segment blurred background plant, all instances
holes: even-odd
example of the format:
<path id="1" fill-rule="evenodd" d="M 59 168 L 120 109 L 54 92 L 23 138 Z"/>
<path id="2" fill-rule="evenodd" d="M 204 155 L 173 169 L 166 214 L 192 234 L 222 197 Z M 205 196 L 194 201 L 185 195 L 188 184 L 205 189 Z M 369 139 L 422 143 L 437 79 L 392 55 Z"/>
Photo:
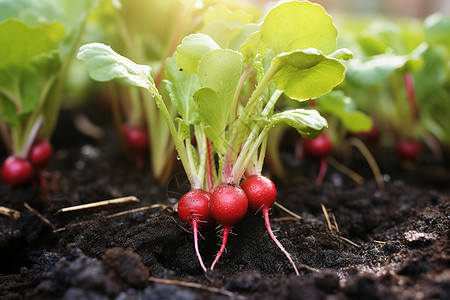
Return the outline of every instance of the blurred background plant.
<path id="1" fill-rule="evenodd" d="M 41 171 L 46 165 L 51 156 L 51 146 L 48 142 L 55 128 L 59 113 L 63 90 L 68 71 L 81 39 L 87 17 L 96 4 L 97 0 L 83 0 L 79 1 L 61 0 L 45 0 L 39 1 L 23 0 L 9 1 L 5 0 L 0 2 L 0 134 L 8 154 L 9 158 L 2 167 L 2 182 L 13 186 L 29 183 L 33 177 L 33 171 L 30 162 Z M 46 151 L 45 156 L 41 156 L 38 163 L 32 156 L 34 147 L 41 142 L 45 143 Z M 45 191 L 45 181 L 43 177 L 44 173 L 39 171 L 42 184 Z"/>

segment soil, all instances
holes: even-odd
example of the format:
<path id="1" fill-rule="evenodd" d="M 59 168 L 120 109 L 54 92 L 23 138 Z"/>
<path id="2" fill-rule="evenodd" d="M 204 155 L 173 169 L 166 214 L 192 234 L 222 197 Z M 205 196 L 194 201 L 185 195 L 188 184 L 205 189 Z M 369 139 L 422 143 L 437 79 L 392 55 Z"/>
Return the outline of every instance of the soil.
<path id="1" fill-rule="evenodd" d="M 215 269 L 204 274 L 195 256 L 192 233 L 188 226 L 180 222 L 172 208 L 175 200 L 187 189 L 181 169 L 163 189 L 152 179 L 147 162 L 142 170 L 136 170 L 133 161 L 122 152 L 110 122 L 104 122 L 105 136 L 99 139 L 90 138 L 73 127 L 74 111 L 65 111 L 52 141 L 56 151 L 47 173 L 50 197 L 44 196 L 36 186 L 14 189 L 0 185 L 0 205 L 20 211 L 20 219 L 0 215 L 0 299 L 307 299 L 450 299 L 450 254 L 449 250 L 450 204 L 450 165 L 427 158 L 415 164 L 401 164 L 385 153 L 378 153 L 377 158 L 384 176 L 385 190 L 379 189 L 366 163 L 354 153 L 349 166 L 366 178 L 364 184 L 357 184 L 330 166 L 323 186 L 313 184 L 319 163 L 296 161 L 287 146 L 282 153 L 288 180 L 277 182 L 278 192 L 277 202 L 302 217 L 297 219 L 276 206 L 271 211 L 272 229 L 299 267 L 300 276 L 296 276 L 289 262 L 267 234 L 261 214 L 249 215 L 233 229 L 226 250 Z M 58 212 L 61 208 L 131 195 L 136 196 L 141 202 L 120 206 L 112 205 L 105 208 L 71 213 Z M 208 228 L 201 231 L 199 246 L 206 265 L 210 265 L 219 248 L 220 228 Z M 88 117 L 95 118 L 96 110 L 89 110 Z M 331 229 L 325 216 L 322 205 L 328 213 Z M 45 224 L 39 213 L 51 223 Z M 25 202 L 36 211 L 26 209 Z"/>

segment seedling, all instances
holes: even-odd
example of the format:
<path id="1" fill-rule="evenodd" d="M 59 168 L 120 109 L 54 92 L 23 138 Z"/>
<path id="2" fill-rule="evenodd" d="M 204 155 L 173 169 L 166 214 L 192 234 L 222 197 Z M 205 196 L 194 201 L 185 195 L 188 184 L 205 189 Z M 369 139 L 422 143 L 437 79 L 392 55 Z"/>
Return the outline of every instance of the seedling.
<path id="1" fill-rule="evenodd" d="M 51 158 L 53 151 L 49 140 L 56 124 L 66 75 L 75 53 L 77 44 L 81 38 L 86 18 L 97 2 L 88 0 L 79 2 L 48 0 L 41 1 L 23 0 L 16 1 L 1 1 L 0 6 L 0 82 L 0 135 L 10 155 L 2 165 L 2 182 L 7 185 L 16 186 L 29 184 L 33 180 L 34 174 L 33 166 L 38 169 L 42 191 L 47 193 L 44 175 L 44 171 Z"/>
<path id="2" fill-rule="evenodd" d="M 341 61 L 351 59 L 352 53 L 345 49 L 335 50 L 337 32 L 330 17 L 320 5 L 294 1 L 281 4 L 270 11 L 261 25 L 247 26 L 233 18 L 233 29 L 240 28 L 238 36 L 216 35 L 215 39 L 203 33 L 192 34 L 184 38 L 173 56 L 165 60 L 166 84 L 171 100 L 178 113 L 174 121 L 151 75 L 151 67 L 139 65 L 116 53 L 108 46 L 98 43 L 88 44 L 81 47 L 77 57 L 84 61 L 91 78 L 100 81 L 119 79 L 129 85 L 143 88 L 149 91 L 167 124 L 180 159 L 193 190 L 201 190 L 212 193 L 209 206 L 212 217 L 224 227 L 222 245 L 211 267 L 213 269 L 224 250 L 230 229 L 244 216 L 249 204 L 246 193 L 239 186 L 245 172 L 249 174 L 261 174 L 267 143 L 267 134 L 275 125 L 286 124 L 295 128 L 304 136 L 313 138 L 319 135 L 327 125 L 326 121 L 316 110 L 296 109 L 276 112 L 274 108 L 281 95 L 300 101 L 318 97 L 328 92 L 342 80 L 345 68 Z M 244 16 L 240 13 L 232 12 L 238 20 Z M 194 135 L 196 143 L 191 142 Z M 195 218 L 188 219 L 194 223 Z"/>

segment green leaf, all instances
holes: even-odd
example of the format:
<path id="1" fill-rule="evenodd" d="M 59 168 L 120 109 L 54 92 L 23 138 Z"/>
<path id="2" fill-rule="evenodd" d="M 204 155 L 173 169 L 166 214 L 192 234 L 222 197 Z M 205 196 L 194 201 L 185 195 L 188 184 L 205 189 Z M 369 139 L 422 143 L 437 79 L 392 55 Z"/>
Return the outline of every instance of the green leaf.
<path id="1" fill-rule="evenodd" d="M 32 59 L 37 56 L 57 49 L 59 44 L 63 38 L 65 30 L 63 25 L 59 22 L 49 23 L 39 23 L 35 26 L 31 27 L 23 22 L 15 19 L 11 19 L 0 23 L 0 69 L 13 65 L 30 65 Z"/>
<path id="2" fill-rule="evenodd" d="M 201 86 L 204 87 L 208 87 L 215 91 L 222 102 L 222 104 L 216 108 L 222 110 L 225 115 L 227 110 L 231 109 L 230 104 L 234 96 L 236 88 L 244 67 L 242 55 L 238 52 L 230 50 L 218 49 L 204 55 L 199 62 L 197 75 Z"/>
<path id="3" fill-rule="evenodd" d="M 20 115 L 17 111 L 16 107 L 12 101 L 0 94 L 0 107 L 1 119 L 5 121 L 7 123 L 13 128 L 19 124 L 20 116 Z"/>
<path id="4" fill-rule="evenodd" d="M 228 45 L 228 48 L 234 50 L 240 50 L 240 48 L 249 38 L 252 34 L 258 31 L 260 26 L 257 24 L 249 23 L 251 24 L 245 24 L 243 28 L 239 32 L 236 36 L 231 39 Z"/>
<path id="5" fill-rule="evenodd" d="M 342 49 L 337 49 L 336 51 L 329 55 L 329 57 L 342 60 L 347 61 L 353 58 L 353 54 L 350 50 L 345 48 L 340 48 Z"/>
<path id="6" fill-rule="evenodd" d="M 200 88 L 200 84 L 196 75 L 180 71 L 176 63 L 176 58 L 167 58 L 165 63 L 166 81 L 166 87 L 169 92 L 170 97 L 173 104 L 177 109 L 178 113 L 186 124 L 193 125 L 198 124 L 200 121 L 197 105 L 194 100 L 193 93 Z"/>
<path id="7" fill-rule="evenodd" d="M 230 50 L 218 49 L 204 55 L 198 65 L 198 78 L 202 88 L 196 91 L 194 95 L 194 100 L 196 101 L 201 119 L 206 121 L 205 133 L 215 145 L 220 153 L 225 153 L 227 147 L 225 133 L 228 123 L 230 114 L 233 112 L 234 105 L 233 101 L 237 85 L 243 70 L 243 56 L 238 52 Z"/>
<path id="8" fill-rule="evenodd" d="M 272 9 L 265 18 L 260 30 L 261 34 L 261 40 L 266 44 L 268 48 L 273 50 L 275 54 L 294 51 L 300 49 L 315 48 L 326 54 L 332 53 L 336 47 L 336 43 L 337 31 L 333 23 L 331 18 L 320 5 L 304 2 L 292 1 L 280 5 Z"/>
<path id="9" fill-rule="evenodd" d="M 364 113 L 360 111 L 356 110 L 356 108 L 350 97 L 345 96 L 342 91 L 335 91 L 322 96 L 317 99 L 318 109 L 322 114 L 330 114 L 335 116 L 340 119 L 344 127 L 348 130 L 352 132 L 362 132 L 369 131 L 372 126 L 372 119 Z"/>
<path id="10" fill-rule="evenodd" d="M 58 73 L 61 67 L 61 61 L 59 53 L 57 50 L 53 50 L 53 51 L 39 55 L 33 58 L 31 62 L 32 64 L 39 73 L 40 75 L 44 77 L 44 78 L 49 77 Z"/>
<path id="11" fill-rule="evenodd" d="M 197 90 L 194 94 L 194 99 L 198 106 L 199 114 L 202 119 L 206 121 L 205 133 L 215 146 L 219 153 L 225 153 L 227 146 L 225 134 L 225 130 L 227 126 L 228 118 L 221 109 L 224 107 L 224 104 L 215 91 L 208 87 L 204 87 Z"/>
<path id="12" fill-rule="evenodd" d="M 299 100 L 305 100 L 311 98 L 316 98 L 330 91 L 343 80 L 344 76 L 345 67 L 339 60 L 328 57 L 316 49 L 307 49 L 303 50 L 299 50 L 288 53 L 279 54 L 276 59 L 280 61 L 282 66 L 280 70 L 275 75 L 272 80 L 278 89 L 283 90 L 290 97 Z"/>
<path id="13" fill-rule="evenodd" d="M 90 43 L 82 46 L 77 54 L 77 58 L 84 61 L 86 67 L 91 78 L 97 81 L 109 81 L 113 79 L 119 79 L 129 85 L 149 89 L 154 86 L 153 78 L 151 76 L 151 67 L 144 65 L 139 65 L 113 51 L 109 46 L 99 43 Z"/>
<path id="14" fill-rule="evenodd" d="M 242 10 L 232 11 L 223 5 L 219 4 L 209 8 L 203 15 L 203 22 L 206 24 L 220 20 L 226 22 L 230 28 L 236 27 L 240 27 L 244 24 L 249 23 L 253 21 L 253 16 L 249 14 Z"/>
<path id="15" fill-rule="evenodd" d="M 277 113 L 272 115 L 270 119 L 270 123 L 272 126 L 277 124 L 284 123 L 296 129 L 302 136 L 310 138 L 314 138 L 320 135 L 324 129 L 328 127 L 327 121 L 315 110 L 297 109 Z"/>
<path id="16" fill-rule="evenodd" d="M 204 55 L 216 49 L 220 49 L 220 46 L 210 37 L 204 34 L 199 33 L 197 34 L 192 34 L 184 38 L 181 44 L 177 47 L 176 54 L 176 58 L 178 66 L 184 71 L 190 73 L 196 73 L 197 71 L 199 61 L 202 57 Z"/>
<path id="17" fill-rule="evenodd" d="M 239 50 L 243 55 L 245 57 L 246 61 L 252 60 L 258 55 L 264 55 L 267 53 L 268 49 L 266 45 L 261 39 L 261 35 L 260 31 L 255 32 L 249 36 L 246 42 L 242 44 Z"/>
<path id="18" fill-rule="evenodd" d="M 445 16 L 438 14 L 433 14 L 426 19 L 424 23 L 425 29 L 425 37 L 427 42 L 431 44 L 441 44 L 445 45 L 450 50 L 450 38 L 449 40 L 450 32 L 450 16 Z"/>
<path id="19" fill-rule="evenodd" d="M 240 45 L 246 41 L 249 35 L 259 29 L 258 24 L 248 24 L 253 21 L 253 16 L 241 10 L 237 11 L 232 11 L 223 5 L 217 5 L 209 8 L 203 15 L 204 27 L 199 31 L 211 37 L 222 48 L 237 50 L 239 49 Z"/>
<path id="20" fill-rule="evenodd" d="M 44 23 L 61 22 L 65 30 L 65 38 L 59 45 L 60 54 L 63 59 L 71 55 L 74 48 L 83 29 L 83 24 L 89 14 L 100 0 L 41 0 L 37 1 L 33 0 L 14 0 L 12 1 L 4 0 L 0 2 L 0 21 L 8 19 L 18 19 L 30 26 L 35 26 L 40 23 Z M 39 45 L 34 43 L 34 46 Z M 55 33 L 58 31 L 52 31 Z"/>
<path id="21" fill-rule="evenodd" d="M 360 60 L 354 60 L 350 63 L 349 68 L 346 73 L 346 77 L 350 83 L 360 87 L 365 87 L 383 84 L 390 76 L 396 70 L 404 67 L 408 60 L 407 56 L 401 56 L 389 54 L 384 54 L 371 57 L 371 59 L 365 62 Z"/>

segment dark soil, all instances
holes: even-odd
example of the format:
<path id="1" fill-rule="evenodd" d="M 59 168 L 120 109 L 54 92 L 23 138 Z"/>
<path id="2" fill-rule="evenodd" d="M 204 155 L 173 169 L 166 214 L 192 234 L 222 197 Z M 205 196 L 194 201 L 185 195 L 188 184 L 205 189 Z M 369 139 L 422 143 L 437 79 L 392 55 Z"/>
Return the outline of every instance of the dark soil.
<path id="1" fill-rule="evenodd" d="M 298 266 L 301 275 L 297 277 L 286 258 L 268 236 L 261 215 L 249 215 L 233 229 L 226 250 L 213 272 L 203 273 L 195 256 L 192 233 L 186 225 L 180 222 L 172 208 L 173 198 L 189 187 L 182 185 L 183 177 L 181 170 L 161 189 L 149 174 L 149 167 L 136 171 L 132 160 L 122 153 L 110 125 L 105 125 L 106 136 L 98 140 L 91 139 L 72 127 L 72 112 L 65 112 L 53 140 L 56 152 L 48 171 L 50 198 L 43 196 L 36 187 L 14 189 L 0 185 L 0 205 L 20 211 L 19 220 L 0 215 L 0 299 L 224 299 L 228 298 L 269 299 L 450 299 L 450 167 L 425 159 L 418 164 L 400 165 L 388 155 L 378 155 L 386 186 L 385 190 L 379 190 L 366 163 L 355 154 L 350 167 L 366 178 L 365 184 L 358 185 L 330 166 L 323 186 L 313 185 L 318 166 L 315 162 L 297 163 L 287 151 L 283 153 L 289 180 L 278 183 L 278 202 L 303 217 L 297 220 L 276 206 L 271 210 L 272 228 Z M 138 197 L 141 201 L 137 204 L 71 213 L 56 213 L 64 207 L 130 195 Z M 206 265 L 210 265 L 219 247 L 219 228 L 202 229 L 200 249 Z M 172 282 L 154 282 L 154 278 L 199 284 L 193 287 L 181 286 Z M 24 207 L 25 202 L 50 221 L 54 228 L 41 220 L 36 213 Z M 327 209 L 334 230 L 329 229 L 321 204 Z M 132 213 L 116 214 L 139 207 L 148 207 Z"/>

